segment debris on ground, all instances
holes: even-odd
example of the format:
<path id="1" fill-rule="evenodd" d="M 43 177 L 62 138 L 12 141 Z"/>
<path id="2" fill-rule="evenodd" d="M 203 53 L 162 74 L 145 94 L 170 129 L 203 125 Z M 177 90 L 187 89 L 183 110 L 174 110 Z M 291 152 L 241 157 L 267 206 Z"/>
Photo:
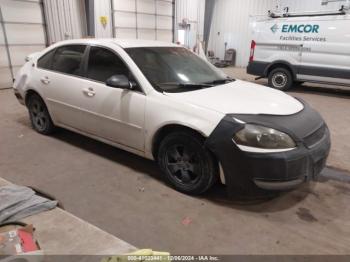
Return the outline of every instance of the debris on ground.
<path id="1" fill-rule="evenodd" d="M 182 225 L 187 226 L 188 226 L 193 222 L 191 218 L 187 217 L 182 220 Z"/>

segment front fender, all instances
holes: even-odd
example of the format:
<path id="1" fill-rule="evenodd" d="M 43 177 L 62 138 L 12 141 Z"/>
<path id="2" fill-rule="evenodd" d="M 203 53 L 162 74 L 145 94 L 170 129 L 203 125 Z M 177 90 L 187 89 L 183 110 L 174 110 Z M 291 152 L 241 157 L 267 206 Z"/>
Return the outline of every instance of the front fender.
<path id="1" fill-rule="evenodd" d="M 161 94 L 160 97 L 152 97 L 147 100 L 145 119 L 145 152 L 147 158 L 153 159 L 153 140 L 159 130 L 168 125 L 174 125 L 186 127 L 198 132 L 208 138 L 224 116 L 223 114 L 186 103 L 182 103 L 173 98 L 167 97 Z"/>

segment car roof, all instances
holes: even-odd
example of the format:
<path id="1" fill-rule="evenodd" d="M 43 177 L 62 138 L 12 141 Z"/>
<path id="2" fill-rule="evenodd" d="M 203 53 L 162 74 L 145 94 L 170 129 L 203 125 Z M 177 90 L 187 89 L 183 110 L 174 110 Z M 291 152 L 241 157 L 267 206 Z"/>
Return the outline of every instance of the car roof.
<path id="1" fill-rule="evenodd" d="M 100 45 L 113 43 L 118 45 L 123 48 L 127 48 L 148 47 L 180 47 L 180 46 L 169 42 L 155 41 L 150 40 L 128 39 L 118 39 L 114 38 L 102 39 L 96 39 L 90 38 L 92 39 L 84 39 L 68 40 L 56 43 L 59 45 L 68 44 L 95 44 Z"/>

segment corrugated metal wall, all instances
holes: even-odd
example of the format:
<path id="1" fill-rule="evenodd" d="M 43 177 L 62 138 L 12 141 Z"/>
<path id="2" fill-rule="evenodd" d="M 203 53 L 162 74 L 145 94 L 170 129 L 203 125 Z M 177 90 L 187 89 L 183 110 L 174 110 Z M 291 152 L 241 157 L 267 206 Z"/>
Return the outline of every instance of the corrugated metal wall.
<path id="1" fill-rule="evenodd" d="M 49 44 L 64 40 L 81 38 L 87 35 L 86 17 L 85 10 L 85 5 L 83 0 L 43 0 L 44 7 L 47 26 L 48 32 Z"/>
<path id="2" fill-rule="evenodd" d="M 196 24 L 196 31 L 198 28 L 198 35 L 203 36 L 204 15 L 205 5 L 205 0 L 176 0 L 176 11 L 177 23 L 181 23 L 183 19 L 185 19 L 194 24 Z"/>
<path id="3" fill-rule="evenodd" d="M 182 22 L 184 19 L 191 25 L 191 29 L 189 43 L 189 47 L 192 48 L 196 43 L 198 37 L 201 41 L 203 40 L 204 22 L 205 0 L 176 0 L 176 28 L 175 33 L 178 28 L 178 24 Z"/>
<path id="4" fill-rule="evenodd" d="M 236 62 L 237 66 L 246 66 L 249 59 L 251 36 L 251 30 L 249 25 L 250 21 L 254 20 L 254 16 L 267 14 L 268 10 L 276 10 L 277 5 L 279 10 L 283 10 L 284 7 L 289 7 L 290 12 L 327 10 L 334 10 L 338 9 L 346 2 L 330 3 L 326 6 L 321 6 L 322 0 L 240 0 L 215 0 L 217 1 L 214 13 L 213 22 L 211 29 L 211 34 L 209 44 L 209 50 L 213 50 L 217 56 L 223 60 L 225 49 L 225 43 L 227 43 L 227 48 L 233 48 L 237 50 L 237 58 Z"/>

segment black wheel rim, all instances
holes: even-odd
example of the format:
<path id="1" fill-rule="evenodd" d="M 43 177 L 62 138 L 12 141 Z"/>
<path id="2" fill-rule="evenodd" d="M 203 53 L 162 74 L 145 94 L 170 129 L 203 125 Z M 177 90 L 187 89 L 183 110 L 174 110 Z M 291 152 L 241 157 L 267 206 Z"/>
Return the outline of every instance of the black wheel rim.
<path id="1" fill-rule="evenodd" d="M 32 120 L 34 126 L 37 130 L 41 131 L 45 130 L 46 127 L 48 122 L 49 121 L 48 116 L 46 113 L 44 105 L 39 101 L 38 100 L 34 100 L 30 105 L 30 112 Z"/>
<path id="2" fill-rule="evenodd" d="M 186 186 L 196 184 L 200 180 L 202 171 L 202 166 L 197 154 L 192 150 L 188 147 L 183 145 L 175 145 L 167 150 L 166 154 L 165 163 L 168 170 L 172 177 L 176 182 Z"/>

